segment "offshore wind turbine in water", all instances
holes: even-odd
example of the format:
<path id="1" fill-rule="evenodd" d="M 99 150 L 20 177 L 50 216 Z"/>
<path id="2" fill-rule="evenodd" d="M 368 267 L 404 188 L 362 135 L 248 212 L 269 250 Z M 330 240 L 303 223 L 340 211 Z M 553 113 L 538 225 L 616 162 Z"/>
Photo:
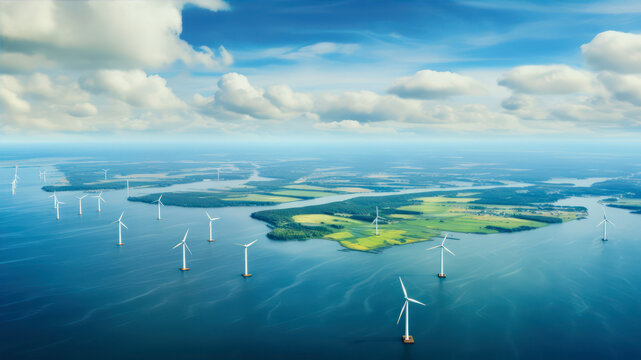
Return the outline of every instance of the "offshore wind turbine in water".
<path id="1" fill-rule="evenodd" d="M 603 208 L 603 219 L 597 226 L 603 225 L 603 235 L 602 239 L 603 241 L 607 241 L 607 225 L 608 223 L 614 226 L 614 224 L 608 219 L 606 215 L 605 208 Z"/>
<path id="2" fill-rule="evenodd" d="M 127 230 L 129 228 L 122 222 L 122 218 L 124 214 L 124 211 L 123 211 L 118 219 L 112 222 L 113 223 L 118 223 L 118 241 L 117 245 L 120 246 L 124 245 L 124 243 L 122 241 L 122 229 L 123 225 Z"/>
<path id="3" fill-rule="evenodd" d="M 441 248 L 441 264 L 440 271 L 437 276 L 440 278 L 445 278 L 446 276 L 444 272 L 444 250 L 452 254 L 452 255 L 456 255 L 454 253 L 444 246 L 444 244 L 449 234 L 446 234 L 444 238 L 443 239 L 441 244 L 433 247 L 428 248 L 427 250 L 431 250 L 437 248 Z"/>
<path id="4" fill-rule="evenodd" d="M 76 197 L 78 196 L 75 197 L 79 200 L 79 215 L 82 215 L 83 214 L 82 209 L 82 199 L 86 197 L 88 195 L 86 194 L 80 197 Z"/>
<path id="5" fill-rule="evenodd" d="M 244 247 L 244 258 L 245 260 L 244 265 L 245 265 L 243 274 L 240 274 L 244 277 L 250 277 L 253 275 L 249 273 L 248 272 L 248 248 L 258 241 L 259 240 L 255 240 L 248 244 L 235 244 Z"/>
<path id="6" fill-rule="evenodd" d="M 206 214 L 209 220 L 209 236 L 210 234 L 208 241 L 210 242 L 214 242 L 215 240 L 213 237 L 213 222 L 220 219 L 219 217 L 214 218 L 213 219 L 207 211 Z"/>
<path id="7" fill-rule="evenodd" d="M 161 209 L 160 211 L 161 205 L 164 206 L 164 205 L 161 201 L 163 195 L 162 193 L 158 199 L 153 202 L 156 202 L 158 205 L 158 211 L 157 220 L 162 220 L 161 215 Z"/>
<path id="8" fill-rule="evenodd" d="M 109 169 L 102 169 L 102 170 L 104 173 L 104 180 L 107 180 L 107 174 Z"/>
<path id="9" fill-rule="evenodd" d="M 194 255 L 193 254 L 189 248 L 186 243 L 186 240 L 189 232 L 189 228 L 187 230 L 181 242 L 180 242 L 171 249 L 173 249 L 177 248 L 177 247 L 182 245 L 182 266 L 179 270 L 184 271 L 191 270 L 187 267 L 186 262 L 186 254 L 185 250 L 188 250 L 190 254 Z"/>
<path id="10" fill-rule="evenodd" d="M 98 208 L 98 212 L 101 212 L 101 200 L 102 202 L 106 202 L 102 197 L 102 193 L 103 193 L 102 191 L 96 196 L 93 197 L 97 198 Z"/>
<path id="11" fill-rule="evenodd" d="M 51 195 L 47 197 L 52 198 L 53 198 L 54 202 L 54 208 L 57 208 L 58 207 L 58 203 L 57 194 L 55 190 L 54 189 L 54 193 Z"/>
<path id="12" fill-rule="evenodd" d="M 59 211 L 60 207 L 60 204 L 65 204 L 64 202 L 56 201 L 56 219 L 59 220 L 60 220 L 60 215 Z"/>
<path id="13" fill-rule="evenodd" d="M 418 301 L 414 299 L 408 297 L 406 289 L 403 283 L 401 278 L 399 276 L 399 280 L 401 284 L 404 297 L 405 301 L 397 321 L 397 326 L 404 312 L 405 314 L 405 333 L 402 337 L 404 344 L 414 344 L 414 339 L 409 333 L 409 303 L 412 302 L 423 306 L 427 306 L 425 304 Z"/>

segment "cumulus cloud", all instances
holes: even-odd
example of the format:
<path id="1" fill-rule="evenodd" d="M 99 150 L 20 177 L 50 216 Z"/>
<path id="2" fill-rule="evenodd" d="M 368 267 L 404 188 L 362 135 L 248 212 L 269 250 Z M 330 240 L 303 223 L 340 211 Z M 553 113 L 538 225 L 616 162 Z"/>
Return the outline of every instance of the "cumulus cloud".
<path id="1" fill-rule="evenodd" d="M 174 95 L 172 91 L 167 86 L 165 79 L 157 75 L 147 75 L 143 70 L 131 70 L 127 71 L 119 70 L 100 70 L 90 75 L 83 77 L 80 83 L 82 88 L 95 94 L 104 94 L 112 98 L 120 100 L 130 105 L 143 108 L 152 109 L 173 109 L 186 107 L 184 103 Z"/>
<path id="2" fill-rule="evenodd" d="M 637 73 L 641 72 L 641 34 L 637 34 L 614 31 L 605 31 L 597 35 L 588 43 L 581 46 L 582 53 L 587 63 L 596 69 L 601 70 L 608 70 L 623 73 Z"/>
<path id="3" fill-rule="evenodd" d="M 245 115 L 255 118 L 270 119 L 274 119 L 279 118 L 281 114 L 280 110 L 265 98 L 263 89 L 252 86 L 247 78 L 243 75 L 236 73 L 229 73 L 222 76 L 218 83 L 219 90 L 215 93 L 215 98 L 214 103 L 217 107 L 236 114 Z"/>
<path id="4" fill-rule="evenodd" d="M 181 11 L 185 1 L 41 1 L 0 1 L 0 39 L 3 43 L 3 61 L 1 66 L 6 70 L 30 70 L 54 62 L 67 67 L 124 67 L 131 68 L 167 66 L 179 60 L 188 65 L 218 68 L 230 64 L 233 60 L 230 54 L 221 46 L 217 55 L 210 48 L 203 46 L 196 49 L 180 38 L 182 27 Z M 191 1 L 199 6 L 215 11 L 229 9 L 224 1 Z"/>
<path id="5" fill-rule="evenodd" d="M 379 133 L 392 134 L 396 133 L 395 129 L 390 127 L 377 127 L 367 123 L 363 124 L 355 120 L 341 120 L 343 121 L 322 122 L 316 123 L 312 126 L 318 130 L 329 131 L 349 132 L 354 133 Z"/>
<path id="6" fill-rule="evenodd" d="M 608 90 L 612 92 L 613 96 L 618 100 L 630 103 L 641 107 L 641 77 L 634 75 L 624 75 L 608 72 L 604 72 L 598 75 L 598 79 L 603 83 Z"/>
<path id="7" fill-rule="evenodd" d="M 484 95 L 486 92 L 482 85 L 477 81 L 470 77 L 450 72 L 440 72 L 429 70 L 422 70 L 411 76 L 398 78 L 389 90 L 389 92 L 404 98 L 425 99 L 441 99 L 458 95 Z"/>
<path id="8" fill-rule="evenodd" d="M 566 94 L 580 92 L 588 92 L 591 88 L 591 78 L 588 73 L 570 67 L 566 65 L 528 65 L 514 68 L 509 71 L 500 79 L 498 83 L 515 91 L 528 94 Z"/>
<path id="9" fill-rule="evenodd" d="M 69 114 L 76 117 L 86 117 L 96 115 L 98 111 L 97 110 L 95 106 L 90 103 L 80 103 L 82 104 L 77 104 L 70 108 L 68 111 Z"/>

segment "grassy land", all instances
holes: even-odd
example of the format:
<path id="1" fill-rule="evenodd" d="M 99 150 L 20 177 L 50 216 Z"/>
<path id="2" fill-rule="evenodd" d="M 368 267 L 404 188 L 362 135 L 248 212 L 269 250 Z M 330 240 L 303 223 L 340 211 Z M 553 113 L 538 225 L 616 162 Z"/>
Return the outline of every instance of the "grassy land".
<path id="1" fill-rule="evenodd" d="M 321 191 L 299 190 L 293 190 L 287 189 L 285 190 L 281 190 L 273 192 L 274 195 L 287 196 L 302 198 L 315 198 L 336 195 L 336 193 L 330 192 Z"/>
<path id="2" fill-rule="evenodd" d="M 330 204 L 291 209 L 260 211 L 251 216 L 266 221 L 272 226 L 272 231 L 268 234 L 271 238 L 284 240 L 295 239 L 322 238 L 339 242 L 344 247 L 355 250 L 368 251 L 395 245 L 400 245 L 429 240 L 445 231 L 452 232 L 486 234 L 529 230 L 584 217 L 586 213 L 584 208 L 576 207 L 561 207 L 548 204 L 525 204 L 521 201 L 514 205 L 504 204 L 504 201 L 495 201 L 500 204 L 485 204 L 478 202 L 483 199 L 482 193 L 460 193 L 453 195 L 430 194 L 430 196 L 406 195 L 372 198 L 358 198 Z M 379 206 L 383 219 L 379 224 L 379 235 L 375 234 L 375 228 L 371 223 L 375 215 L 375 206 Z M 506 189 L 506 196 L 517 194 L 514 190 Z M 494 190 L 492 196 L 496 196 Z"/>
<path id="3" fill-rule="evenodd" d="M 246 194 L 238 196 L 234 196 L 221 199 L 225 201 L 236 202 L 247 202 L 270 203 L 281 203 L 294 201 L 301 200 L 298 198 L 283 196 L 279 196 L 260 194 Z"/>
<path id="4" fill-rule="evenodd" d="M 603 203 L 608 206 L 630 210 L 636 214 L 641 214 L 641 198 L 610 198 L 603 200 Z"/>

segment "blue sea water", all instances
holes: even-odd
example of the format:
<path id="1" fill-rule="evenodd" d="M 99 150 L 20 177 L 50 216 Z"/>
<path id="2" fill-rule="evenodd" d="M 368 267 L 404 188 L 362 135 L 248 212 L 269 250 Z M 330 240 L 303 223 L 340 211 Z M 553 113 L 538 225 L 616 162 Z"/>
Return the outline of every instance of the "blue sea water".
<path id="1" fill-rule="evenodd" d="M 447 279 L 438 279 L 439 253 L 425 251 L 433 242 L 391 247 L 377 254 L 346 251 L 333 241 L 319 240 L 283 242 L 266 239 L 267 225 L 249 217 L 256 207 L 221 208 L 212 211 L 222 219 L 214 225 L 216 242 L 208 243 L 208 222 L 204 209 L 171 207 L 162 208 L 164 220 L 157 221 L 155 205 L 128 202 L 124 191 L 106 191 L 102 214 L 96 211 L 96 198 L 83 199 L 84 216 L 79 215 L 74 191 L 61 193 L 61 220 L 56 220 L 52 200 L 41 189 L 37 168 L 20 168 L 21 181 L 14 197 L 8 184 L 0 193 L 0 352 L 3 358 L 38 359 L 72 358 L 111 359 L 217 358 L 222 359 L 424 359 L 428 358 L 497 359 L 641 358 L 641 236 L 638 231 L 641 216 L 618 209 L 607 209 L 616 226 L 609 228 L 609 242 L 601 242 L 601 229 L 596 227 L 603 214 L 597 198 L 564 199 L 561 204 L 587 206 L 589 218 L 520 233 L 489 235 L 455 234 L 448 246 L 457 256 L 445 255 Z M 402 277 L 410 296 L 428 305 L 411 307 L 410 330 L 416 344 L 402 344 L 403 324 L 395 324 L 404 301 L 398 277 Z M 189 227 L 189 272 L 180 272 L 181 250 L 173 249 Z M 234 244 L 258 240 L 249 250 L 250 279 L 239 276 L 243 269 L 243 248 Z M 123 247 L 117 247 L 117 225 L 112 223 L 124 209 Z M 11 178 L 13 169 L 0 167 L 0 178 Z"/>

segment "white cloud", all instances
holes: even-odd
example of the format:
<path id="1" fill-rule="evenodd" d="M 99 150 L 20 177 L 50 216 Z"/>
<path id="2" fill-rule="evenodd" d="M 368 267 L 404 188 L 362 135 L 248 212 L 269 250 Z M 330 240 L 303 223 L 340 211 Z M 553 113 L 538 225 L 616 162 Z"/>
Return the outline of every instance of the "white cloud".
<path id="1" fill-rule="evenodd" d="M 4 88 L 0 88 L 0 101 L 7 110 L 11 113 L 25 113 L 30 111 L 31 107 L 29 103 L 21 98 L 18 94 L 8 89 Z"/>
<path id="2" fill-rule="evenodd" d="M 367 123 L 363 124 L 355 120 L 341 120 L 343 121 L 322 122 L 316 123 L 312 126 L 316 129 L 326 131 L 352 132 L 353 133 L 365 133 L 392 134 L 396 133 L 395 129 L 391 127 L 381 127 L 373 126 Z"/>
<path id="3" fill-rule="evenodd" d="M 130 105 L 148 109 L 171 109 L 182 108 L 186 106 L 181 100 L 177 98 L 167 86 L 165 79 L 157 75 L 147 75 L 143 70 L 132 70 L 128 71 L 118 70 L 99 70 L 91 75 L 83 77 L 80 83 L 82 88 L 95 94 L 104 94 L 108 96 L 125 102 Z"/>
<path id="4" fill-rule="evenodd" d="M 264 97 L 264 90 L 251 85 L 248 79 L 243 75 L 236 73 L 229 73 L 222 76 L 218 83 L 219 90 L 215 94 L 214 105 L 220 109 L 230 112 L 255 118 L 270 119 L 274 119 L 279 118 L 281 114 L 280 110 Z"/>
<path id="5" fill-rule="evenodd" d="M 588 43 L 581 46 L 582 53 L 587 63 L 598 70 L 608 70 L 623 73 L 637 73 L 641 72 L 641 35 L 637 34 L 614 31 L 605 31 L 597 35 Z"/>
<path id="6" fill-rule="evenodd" d="M 482 85 L 477 81 L 470 77 L 450 72 L 440 72 L 429 70 L 422 70 L 411 76 L 398 78 L 389 90 L 389 92 L 404 98 L 427 99 L 440 99 L 460 95 L 484 95 L 486 92 Z"/>
<path id="7" fill-rule="evenodd" d="M 598 75 L 598 79 L 603 83 L 608 90 L 612 92 L 613 96 L 618 100 L 630 103 L 641 107 L 641 77 L 637 75 L 622 75 L 609 72 L 604 72 Z"/>
<path id="8" fill-rule="evenodd" d="M 294 51 L 292 51 L 285 55 L 292 57 L 310 57 L 322 55 L 333 54 L 350 54 L 358 49 L 358 44 L 346 44 L 330 42 L 320 42 L 315 44 L 302 47 Z"/>
<path id="9" fill-rule="evenodd" d="M 8 52 L 8 63 L 3 63 L 3 68 L 28 69 L 45 64 L 42 60 L 53 61 L 65 67 L 123 67 L 130 68 L 151 67 L 155 68 L 169 65 L 179 60 L 190 66 L 202 66 L 210 68 L 219 68 L 233 62 L 232 57 L 223 47 L 219 47 L 219 57 L 209 47 L 201 47 L 197 50 L 180 38 L 182 27 L 181 11 L 185 1 L 41 1 L 0 1 L 0 38 L 3 43 L 3 52 Z M 199 1 L 192 2 L 213 11 L 229 9 L 224 1 Z M 17 59 L 29 59 L 29 64 L 20 64 Z"/>
<path id="10" fill-rule="evenodd" d="M 68 111 L 69 114 L 76 117 L 86 117 L 96 115 L 98 111 L 97 110 L 95 106 L 90 103 L 80 103 L 82 104 L 77 104 L 70 108 Z"/>
<path id="11" fill-rule="evenodd" d="M 566 94 L 580 92 L 590 92 L 592 87 L 590 75 L 586 72 L 574 69 L 566 65 L 528 65 L 514 68 L 509 71 L 499 80 L 499 84 L 518 92 L 530 94 Z"/>

